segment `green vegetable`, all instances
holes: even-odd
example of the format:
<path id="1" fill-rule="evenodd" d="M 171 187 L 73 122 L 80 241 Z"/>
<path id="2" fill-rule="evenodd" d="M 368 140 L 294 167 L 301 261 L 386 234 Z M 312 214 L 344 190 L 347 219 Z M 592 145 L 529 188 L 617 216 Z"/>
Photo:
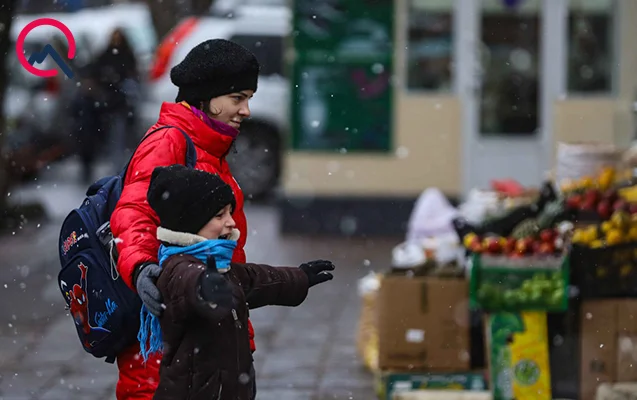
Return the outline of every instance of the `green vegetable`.
<path id="1" fill-rule="evenodd" d="M 543 271 L 530 274 L 524 272 L 512 271 L 507 274 L 499 271 L 493 274 L 486 274 L 481 277 L 483 281 L 480 285 L 476 294 L 476 298 L 483 308 L 493 311 L 502 310 L 545 309 L 549 310 L 561 307 L 565 294 L 564 282 L 560 271 L 552 272 Z"/>

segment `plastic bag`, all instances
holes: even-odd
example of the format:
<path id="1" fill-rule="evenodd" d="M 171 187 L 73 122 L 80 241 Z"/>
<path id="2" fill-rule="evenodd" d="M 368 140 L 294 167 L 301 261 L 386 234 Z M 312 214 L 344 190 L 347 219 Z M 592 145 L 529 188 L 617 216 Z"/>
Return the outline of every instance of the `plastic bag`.
<path id="1" fill-rule="evenodd" d="M 424 265 L 427 260 L 424 250 L 420 243 L 413 241 L 415 242 L 404 242 L 394 247 L 392 251 L 392 268 L 405 269 L 415 268 Z"/>
<path id="2" fill-rule="evenodd" d="M 444 194 L 438 188 L 429 188 L 422 193 L 418 199 L 411 214 L 408 225 L 407 242 L 415 242 L 428 237 L 442 235 L 454 232 L 452 222 L 459 214 L 458 210 L 452 206 Z"/>

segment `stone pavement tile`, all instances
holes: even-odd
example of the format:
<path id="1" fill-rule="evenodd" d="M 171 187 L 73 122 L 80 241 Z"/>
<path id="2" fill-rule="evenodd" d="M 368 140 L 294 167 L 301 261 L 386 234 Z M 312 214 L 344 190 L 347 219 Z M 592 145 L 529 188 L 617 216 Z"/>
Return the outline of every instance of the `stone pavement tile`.
<path id="1" fill-rule="evenodd" d="M 333 330 L 331 324 L 318 324 L 303 326 L 298 326 L 292 323 L 284 323 L 279 329 L 278 333 L 274 338 L 273 347 L 279 348 L 294 347 L 320 346 L 324 343 L 330 340 L 330 333 Z"/>
<path id="2" fill-rule="evenodd" d="M 281 347 L 273 348 L 268 354 L 264 365 L 265 371 L 270 371 L 287 370 L 302 367 L 319 367 L 321 364 L 326 353 L 320 345 L 311 346 L 300 344 L 302 345 L 282 345 Z"/>
<path id="3" fill-rule="evenodd" d="M 314 400 L 313 391 L 290 389 L 284 389 L 286 388 L 279 389 L 275 388 L 271 389 L 262 389 L 258 386 L 257 393 L 257 399 L 260 400 Z"/>
<path id="4" fill-rule="evenodd" d="M 118 375 L 118 370 L 116 364 L 111 364 L 104 361 L 104 359 L 98 359 L 87 353 L 83 353 L 76 361 L 68 365 L 74 374 L 82 374 L 90 377 L 101 376 L 110 376 L 116 379 Z"/>
<path id="5" fill-rule="evenodd" d="M 360 360 L 357 348 L 352 343 L 344 344 L 334 343 L 327 357 L 326 366 L 328 369 L 337 367 L 350 368 L 355 368 L 363 365 L 362 361 Z"/>
<path id="6" fill-rule="evenodd" d="M 72 320 L 70 316 L 64 316 L 53 322 L 36 345 L 23 361 L 22 365 L 27 366 L 38 366 L 46 363 L 65 364 L 71 365 L 78 359 L 85 356 L 86 354 L 82 347 Z"/>
<path id="7" fill-rule="evenodd" d="M 315 367 L 310 367 L 287 369 L 275 369 L 266 367 L 256 373 L 258 392 L 262 389 L 295 389 L 312 390 L 318 385 L 318 375 Z"/>
<path id="8" fill-rule="evenodd" d="M 257 353 L 263 354 L 265 352 L 270 348 L 274 339 L 277 335 L 289 311 L 282 307 L 265 307 L 251 311 L 251 319 L 255 332 L 255 337 L 257 349 Z"/>
<path id="9" fill-rule="evenodd" d="M 58 380 L 62 373 L 63 368 L 60 366 L 42 366 L 29 371 L 13 372 L 3 376 L 0 382 L 0 398 L 5 399 L 9 399 L 25 397 L 31 398 L 46 388 L 46 386 Z"/>
<path id="10" fill-rule="evenodd" d="M 39 396 L 38 399 L 43 400 L 74 399 L 98 399 L 104 395 L 108 390 L 114 393 L 117 376 L 109 375 L 97 375 L 77 373 L 63 378 L 56 382 Z"/>
<path id="11" fill-rule="evenodd" d="M 333 306 L 329 305 L 313 306 L 309 304 L 303 304 L 295 308 L 291 311 L 289 315 L 282 324 L 297 324 L 303 327 L 312 327 L 316 324 L 327 324 L 338 316 L 338 305 Z"/>
<path id="12" fill-rule="evenodd" d="M 354 389 L 332 388 L 324 388 L 320 390 L 318 395 L 316 396 L 316 400 L 374 400 L 378 398 L 373 388 L 371 387 L 365 389 Z"/>
<path id="13" fill-rule="evenodd" d="M 254 365 L 256 370 L 258 371 L 262 370 L 268 357 L 267 358 L 268 353 L 266 349 L 257 342 L 257 351 L 253 353 Z"/>
<path id="14" fill-rule="evenodd" d="M 267 306 L 254 309 L 250 310 L 250 319 L 254 325 L 258 325 L 263 327 L 268 326 L 275 326 L 286 316 L 290 309 L 289 307 L 275 306 Z"/>
<path id="15" fill-rule="evenodd" d="M 346 367 L 339 366 L 341 367 L 333 367 L 325 369 L 320 385 L 321 390 L 333 389 L 364 390 L 372 386 L 373 377 L 369 371 L 365 370 L 362 366 Z"/>
<path id="16" fill-rule="evenodd" d="M 8 336 L 0 337 L 0 370 L 7 366 L 12 366 L 20 356 L 29 351 L 34 339 L 34 334 L 24 334 L 22 335 Z"/>

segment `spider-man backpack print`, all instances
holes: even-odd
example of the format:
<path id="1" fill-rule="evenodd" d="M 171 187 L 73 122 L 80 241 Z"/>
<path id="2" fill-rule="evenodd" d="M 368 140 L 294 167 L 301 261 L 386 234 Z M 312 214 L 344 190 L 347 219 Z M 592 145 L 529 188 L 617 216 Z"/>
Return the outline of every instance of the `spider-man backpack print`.
<path id="1" fill-rule="evenodd" d="M 139 328 L 141 301 L 137 294 L 126 285 L 119 275 L 116 268 L 116 245 L 110 229 L 110 217 L 121 195 L 129 161 L 120 174 L 102 178 L 88 188 L 85 199 L 79 207 L 71 211 L 63 222 L 59 238 L 59 253 L 61 269 L 58 275 L 58 283 L 76 327 L 77 333 L 85 351 L 98 358 L 106 358 L 106 362 L 113 363 L 117 355 L 124 349 L 136 341 Z M 179 128 L 187 141 L 186 165 L 192 169 L 196 163 L 196 150 L 189 136 Z M 158 130 L 177 127 L 163 126 L 149 133 L 143 140 Z"/>

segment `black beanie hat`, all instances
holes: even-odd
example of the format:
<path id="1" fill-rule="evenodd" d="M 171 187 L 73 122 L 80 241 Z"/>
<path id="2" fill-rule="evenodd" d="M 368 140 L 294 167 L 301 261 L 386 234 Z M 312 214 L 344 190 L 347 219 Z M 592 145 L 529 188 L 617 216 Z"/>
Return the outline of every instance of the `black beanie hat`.
<path id="1" fill-rule="evenodd" d="M 173 165 L 168 167 L 157 167 L 153 171 L 147 196 L 148 203 L 159 217 L 161 227 L 178 232 L 197 233 L 221 210 L 229 203 L 234 211 L 235 206 L 235 198 L 231 187 L 222 180 L 218 175 L 186 167 L 182 165 Z"/>
<path id="2" fill-rule="evenodd" d="M 183 61 L 171 69 L 170 76 L 172 83 L 177 86 L 179 90 L 176 101 L 186 101 L 197 108 L 200 102 L 207 102 L 211 99 L 220 96 L 245 90 L 252 90 L 256 92 L 259 72 L 260 67 L 256 56 L 244 47 L 236 43 L 222 39 L 216 39 L 203 42 L 193 48 L 186 56 Z"/>

